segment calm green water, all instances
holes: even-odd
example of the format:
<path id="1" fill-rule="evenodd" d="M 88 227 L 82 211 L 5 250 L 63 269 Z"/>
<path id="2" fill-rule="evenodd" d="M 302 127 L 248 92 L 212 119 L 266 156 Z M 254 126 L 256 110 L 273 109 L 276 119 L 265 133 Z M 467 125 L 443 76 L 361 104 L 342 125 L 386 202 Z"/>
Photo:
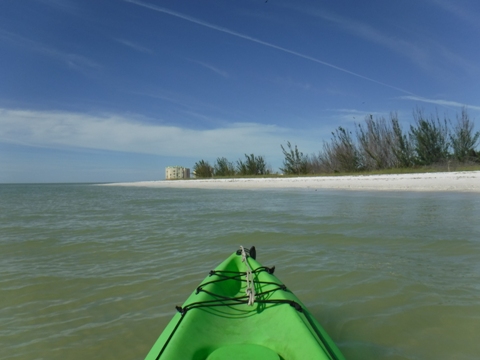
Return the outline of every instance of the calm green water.
<path id="1" fill-rule="evenodd" d="M 142 359 L 174 313 L 174 305 L 181 304 L 207 273 L 239 246 L 256 245 L 259 260 L 266 265 L 277 265 L 276 274 L 311 310 L 349 359 L 479 359 L 480 352 L 480 195 L 470 194 L 340 192 L 304 190 L 264 190 L 248 191 L 106 187 L 87 185 L 0 185 L 0 359 Z"/>

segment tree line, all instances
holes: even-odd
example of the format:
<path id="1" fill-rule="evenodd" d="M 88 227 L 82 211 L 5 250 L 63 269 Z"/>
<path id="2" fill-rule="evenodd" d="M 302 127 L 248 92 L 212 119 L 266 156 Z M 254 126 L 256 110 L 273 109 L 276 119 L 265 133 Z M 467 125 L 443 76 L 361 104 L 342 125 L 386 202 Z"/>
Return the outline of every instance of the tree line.
<path id="1" fill-rule="evenodd" d="M 237 163 L 230 162 L 226 157 L 217 158 L 216 163 L 212 166 L 208 161 L 202 160 L 196 162 L 193 168 L 193 172 L 197 178 L 206 178 L 216 176 L 222 177 L 243 176 L 267 175 L 271 173 L 271 171 L 268 167 L 263 156 L 256 156 L 253 154 L 249 155 L 245 154 L 245 159 L 240 159 L 235 162 Z"/>
<path id="2" fill-rule="evenodd" d="M 322 149 L 316 154 L 306 155 L 288 141 L 286 147 L 280 145 L 284 156 L 283 165 L 280 169 L 282 173 L 290 175 L 341 173 L 440 165 L 452 162 L 464 164 L 480 163 L 480 151 L 476 151 L 479 142 L 480 132 L 474 132 L 474 124 L 465 108 L 456 117 L 456 122 L 445 116 L 441 118 L 437 113 L 426 116 L 423 110 L 418 108 L 413 111 L 414 123 L 408 130 L 402 129 L 397 114 L 393 111 L 388 118 L 367 116 L 363 124 L 353 124 L 353 131 L 340 126 L 331 133 L 331 140 L 323 142 Z M 230 176 L 243 175 L 267 175 L 271 173 L 266 164 L 264 156 L 245 155 L 245 160 L 240 159 L 235 163 L 229 162 L 225 157 L 219 158 L 212 167 L 207 161 L 202 160 L 196 163 L 193 169 L 196 177 Z"/>

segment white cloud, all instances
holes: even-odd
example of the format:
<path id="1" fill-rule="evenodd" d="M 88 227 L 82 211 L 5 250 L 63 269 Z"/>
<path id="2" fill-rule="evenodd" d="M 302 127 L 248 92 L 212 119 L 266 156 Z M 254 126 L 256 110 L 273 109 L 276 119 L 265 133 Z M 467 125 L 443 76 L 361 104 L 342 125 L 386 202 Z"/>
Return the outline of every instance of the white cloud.
<path id="1" fill-rule="evenodd" d="M 363 123 L 366 118 L 372 116 L 374 119 L 383 117 L 385 118 L 389 118 L 390 114 L 389 112 L 373 111 L 342 108 L 344 109 L 330 109 L 334 114 L 335 123 L 341 125 L 347 123 L 347 127 L 352 130 L 351 123 L 355 123 L 359 124 Z"/>
<path id="2" fill-rule="evenodd" d="M 239 158 L 246 152 L 271 157 L 277 157 L 281 155 L 280 145 L 288 140 L 306 149 L 314 147 L 316 140 L 305 140 L 301 134 L 279 126 L 250 123 L 236 123 L 226 127 L 203 130 L 189 129 L 171 125 L 153 124 L 134 117 L 129 118 L 113 114 L 105 115 L 93 115 L 65 112 L 0 109 L 0 141 L 36 147 L 59 148 L 80 148 L 150 154 L 173 157 L 185 157 L 214 158 L 221 156 Z"/>
<path id="3" fill-rule="evenodd" d="M 229 76 L 227 72 L 216 67 L 212 65 L 202 62 L 194 60 L 189 60 L 217 74 L 225 78 L 229 78 Z"/>
<path id="4" fill-rule="evenodd" d="M 301 12 L 335 24 L 336 26 L 344 31 L 361 38 L 370 42 L 375 43 L 387 48 L 392 51 L 407 57 L 412 61 L 421 67 L 425 67 L 428 56 L 428 52 L 424 47 L 419 46 L 412 42 L 392 36 L 388 35 L 383 31 L 377 29 L 369 24 L 350 18 L 343 17 L 325 10 L 316 8 L 311 8 L 307 10 L 298 6 L 291 6 L 291 8 Z"/>
<path id="5" fill-rule="evenodd" d="M 273 83 L 284 88 L 298 90 L 298 89 L 306 91 L 309 91 L 314 90 L 314 86 L 309 82 L 306 82 L 298 81 L 290 77 L 277 76 L 271 80 Z"/>
<path id="6" fill-rule="evenodd" d="M 438 6 L 447 12 L 457 17 L 463 22 L 467 23 L 473 27 L 478 28 L 478 19 L 480 14 L 472 6 L 466 7 L 462 7 L 461 3 L 457 1 L 434 0 L 430 0 L 430 2 Z"/>
<path id="7" fill-rule="evenodd" d="M 50 46 L 37 41 L 34 41 L 20 35 L 5 31 L 0 29 L 0 40 L 8 42 L 25 49 L 36 52 L 42 55 L 50 58 L 56 61 L 62 62 L 72 69 L 82 71 L 86 69 L 100 69 L 101 65 L 87 57 L 78 54 L 62 51 Z"/>
<path id="8" fill-rule="evenodd" d="M 147 53 L 152 53 L 152 50 L 151 50 L 136 43 L 123 39 L 116 39 L 114 40 L 130 48 L 140 52 Z"/>
<path id="9" fill-rule="evenodd" d="M 387 33 L 385 29 L 381 30 L 367 23 L 350 18 L 343 17 L 327 11 L 323 9 L 312 8 L 307 10 L 298 6 L 291 6 L 291 8 L 304 13 L 335 24 L 338 28 L 354 36 L 379 45 L 399 55 L 408 59 L 414 64 L 424 70 L 431 72 L 434 70 L 444 72 L 453 66 L 468 73 L 478 73 L 478 68 L 477 64 L 462 57 L 455 52 L 450 50 L 445 46 L 416 32 L 414 38 L 407 39 L 392 35 Z M 448 7 L 455 11 L 460 12 L 459 8 L 450 4 Z M 444 6 L 446 3 L 440 0 L 431 0 Z M 468 13 L 463 11 L 462 16 Z"/>
<path id="10" fill-rule="evenodd" d="M 454 101 L 438 99 L 430 99 L 417 96 L 401 96 L 400 99 L 416 101 L 434 104 L 441 106 L 452 107 L 465 107 L 469 109 L 478 110 L 480 110 L 480 106 L 469 105 L 467 104 Z"/>
<path id="11" fill-rule="evenodd" d="M 298 57 L 305 59 L 350 75 L 386 87 L 393 89 L 400 92 L 413 95 L 411 92 L 395 86 L 374 79 L 347 69 L 319 59 L 293 50 L 264 41 L 254 37 L 231 30 L 227 28 L 206 22 L 202 20 L 155 5 L 136 0 L 124 0 L 124 1 L 144 7 L 151 10 L 170 15 L 201 26 L 224 33 L 258 44 Z"/>

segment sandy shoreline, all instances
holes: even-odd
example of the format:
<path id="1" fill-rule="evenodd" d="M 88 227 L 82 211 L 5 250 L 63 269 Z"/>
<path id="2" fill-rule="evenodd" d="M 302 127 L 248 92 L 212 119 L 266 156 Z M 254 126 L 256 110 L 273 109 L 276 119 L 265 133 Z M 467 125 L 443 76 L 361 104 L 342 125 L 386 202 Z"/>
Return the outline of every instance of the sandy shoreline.
<path id="1" fill-rule="evenodd" d="M 220 179 L 170 180 L 106 184 L 110 186 L 152 187 L 171 188 L 195 188 L 218 189 L 275 189 L 286 188 L 324 189 L 381 191 L 426 191 L 471 192 L 480 193 L 480 171 L 470 171 L 466 172 L 454 172 L 384 175 L 352 176 L 317 177 L 260 178 Z"/>

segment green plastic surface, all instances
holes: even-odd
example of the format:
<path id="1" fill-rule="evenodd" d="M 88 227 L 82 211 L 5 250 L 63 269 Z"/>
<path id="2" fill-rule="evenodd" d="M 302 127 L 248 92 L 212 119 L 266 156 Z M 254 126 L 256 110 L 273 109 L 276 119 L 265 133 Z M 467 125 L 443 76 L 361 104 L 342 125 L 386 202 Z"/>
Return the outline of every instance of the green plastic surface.
<path id="1" fill-rule="evenodd" d="M 243 345 L 234 345 L 226 346 L 219 348 L 210 354 L 206 360 L 226 360 L 224 359 L 233 360 L 281 360 L 277 353 L 270 349 L 266 347 L 254 344 L 245 344 Z"/>
<path id="2" fill-rule="evenodd" d="M 230 349 L 236 352 L 231 351 L 226 359 L 260 359 L 263 351 L 264 359 L 299 360 L 312 359 L 344 360 L 343 356 L 329 336 L 295 295 L 288 290 L 278 289 L 278 284 L 283 284 L 277 277 L 265 271 L 254 273 L 255 290 L 257 294 L 264 292 L 251 307 L 247 304 L 223 305 L 232 302 L 228 300 L 221 301 L 219 306 L 192 308 L 183 314 L 177 313 L 166 327 L 148 354 L 146 360 L 166 359 L 205 360 L 221 359 L 222 354 Z M 244 274 L 242 277 L 243 281 L 229 280 L 208 283 L 214 280 L 219 280 L 221 276 L 213 275 L 208 277 L 199 285 L 203 290 L 230 298 L 235 297 L 244 297 L 246 285 Z M 241 256 L 234 253 L 218 266 L 215 271 L 246 272 L 246 267 Z M 219 300 L 205 291 L 194 291 L 181 307 L 185 308 L 199 302 Z M 301 311 L 287 303 L 261 303 L 261 300 L 276 301 L 293 301 L 301 306 Z M 262 267 L 256 260 L 248 256 L 248 262 L 252 270 Z M 248 357 L 242 357 L 241 350 L 248 354 Z"/>

